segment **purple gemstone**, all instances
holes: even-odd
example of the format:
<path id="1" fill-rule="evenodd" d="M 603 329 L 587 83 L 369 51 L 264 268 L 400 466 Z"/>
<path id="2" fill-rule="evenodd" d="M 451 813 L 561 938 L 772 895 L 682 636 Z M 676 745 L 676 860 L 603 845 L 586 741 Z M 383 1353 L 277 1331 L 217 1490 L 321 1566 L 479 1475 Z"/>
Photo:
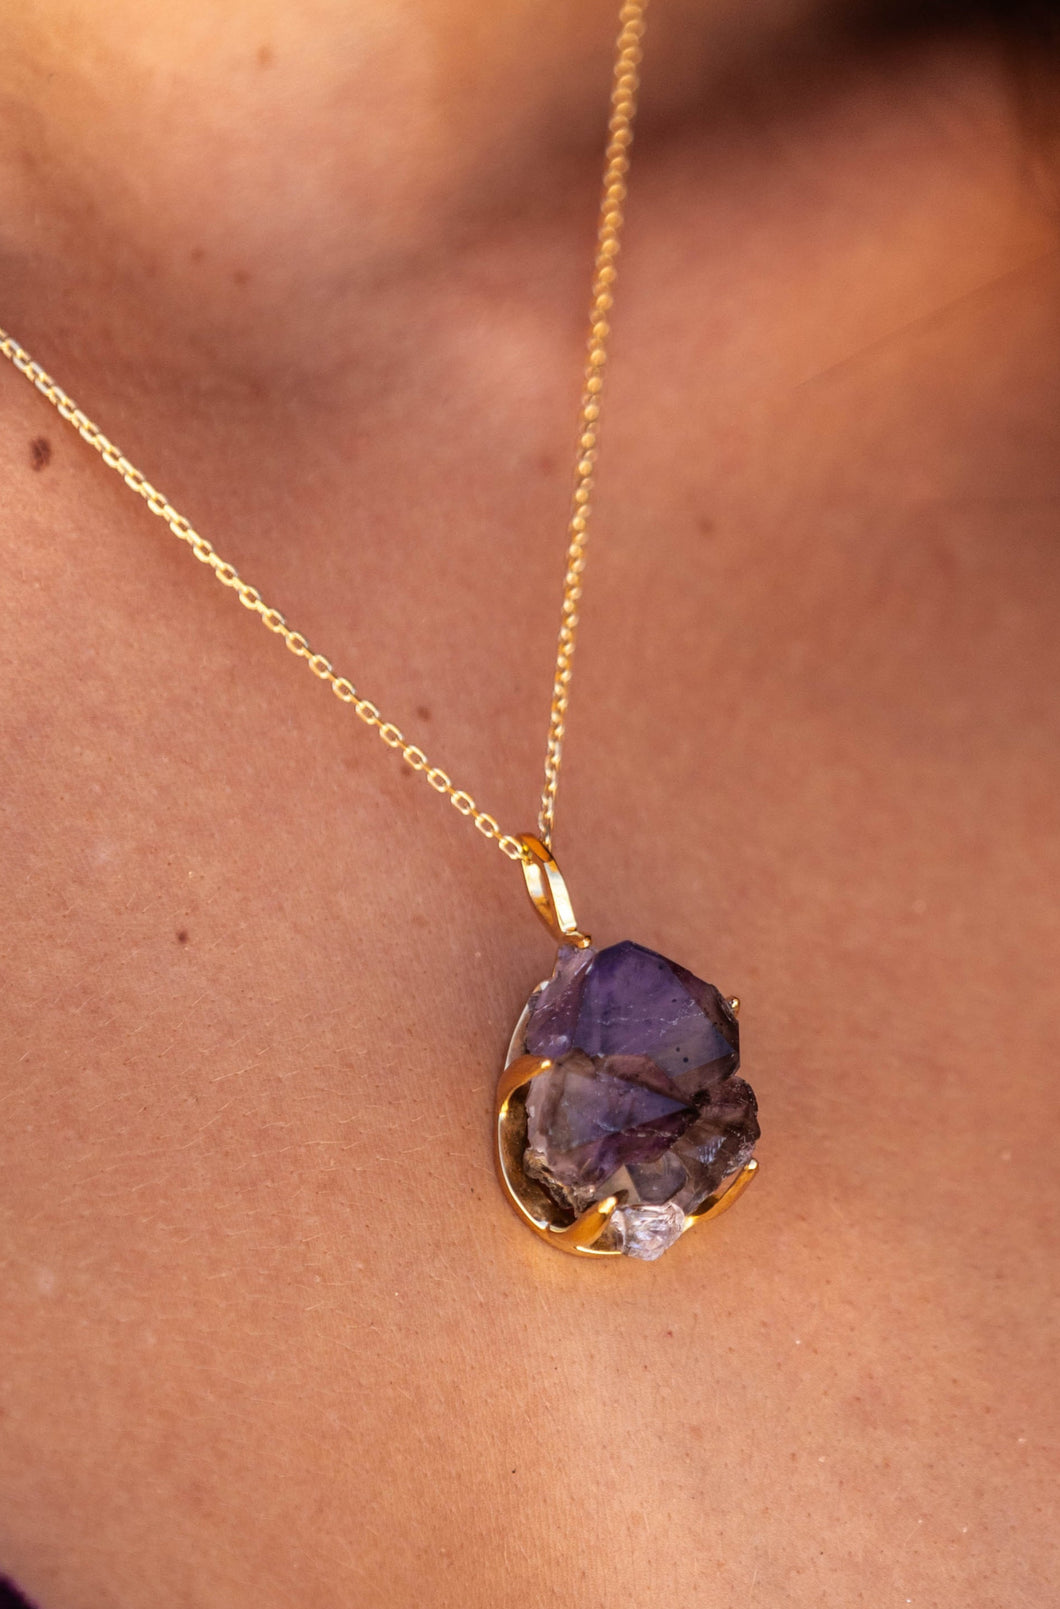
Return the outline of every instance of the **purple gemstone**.
<path id="1" fill-rule="evenodd" d="M 754 1093 L 735 1073 L 739 1061 L 737 1021 L 718 990 L 656 953 L 627 940 L 604 950 L 560 948 L 552 979 L 531 1000 L 525 1032 L 525 1051 L 556 1063 L 528 1086 L 526 1172 L 541 1182 L 557 1202 L 576 1215 L 613 1192 L 622 1198 L 611 1224 L 627 1253 L 648 1258 L 660 1255 L 682 1230 L 685 1217 L 748 1162 L 759 1134 Z"/>

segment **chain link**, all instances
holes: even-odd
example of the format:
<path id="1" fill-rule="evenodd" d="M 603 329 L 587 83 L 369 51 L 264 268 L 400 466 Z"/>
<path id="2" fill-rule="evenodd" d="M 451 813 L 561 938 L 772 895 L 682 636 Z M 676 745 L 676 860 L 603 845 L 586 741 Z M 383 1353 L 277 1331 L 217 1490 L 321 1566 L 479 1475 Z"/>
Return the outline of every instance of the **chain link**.
<path id="1" fill-rule="evenodd" d="M 628 166 L 646 0 L 625 0 L 620 12 L 601 209 L 592 291 L 588 361 L 583 397 L 559 641 L 551 707 L 539 835 L 550 848 L 581 587 L 602 386 L 609 327 L 606 316 L 611 306 Z M 502 831 L 495 817 L 485 811 L 392 722 L 346 678 L 336 674 L 328 658 L 313 650 L 305 637 L 288 625 L 283 615 L 264 600 L 121 451 L 13 337 L 0 328 L 0 351 L 56 410 L 192 552 L 272 632 L 369 727 L 439 794 L 512 860 L 526 861 L 528 852 L 516 836 Z"/>

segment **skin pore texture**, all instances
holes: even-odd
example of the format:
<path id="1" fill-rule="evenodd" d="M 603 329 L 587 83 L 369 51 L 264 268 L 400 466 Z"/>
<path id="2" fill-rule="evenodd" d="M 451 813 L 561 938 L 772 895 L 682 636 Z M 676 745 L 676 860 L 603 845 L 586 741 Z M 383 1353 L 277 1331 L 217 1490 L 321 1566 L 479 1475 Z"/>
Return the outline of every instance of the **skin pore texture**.
<path id="1" fill-rule="evenodd" d="M 556 844 L 581 919 L 600 943 L 635 937 L 743 998 L 744 1070 L 762 1102 L 761 1178 L 736 1209 L 653 1264 L 584 1264 L 543 1249 L 505 1206 L 491 1170 L 491 1095 L 512 1021 L 552 958 L 518 875 L 265 633 L 11 370 L 0 371 L 0 529 L 7 600 L 0 649 L 3 1163 L 0 1173 L 0 1563 L 44 1609 L 570 1609 L 1043 1608 L 1056 1580 L 1055 1206 L 1059 937 L 1055 689 L 1060 671 L 1060 287 L 1053 194 L 999 54 L 983 38 L 874 38 L 809 5 L 656 2 L 652 12 Z M 0 319 L 260 591 L 511 831 L 534 823 L 556 623 L 614 8 L 593 3 L 158 3 L 4 0 L 0 80 Z"/>

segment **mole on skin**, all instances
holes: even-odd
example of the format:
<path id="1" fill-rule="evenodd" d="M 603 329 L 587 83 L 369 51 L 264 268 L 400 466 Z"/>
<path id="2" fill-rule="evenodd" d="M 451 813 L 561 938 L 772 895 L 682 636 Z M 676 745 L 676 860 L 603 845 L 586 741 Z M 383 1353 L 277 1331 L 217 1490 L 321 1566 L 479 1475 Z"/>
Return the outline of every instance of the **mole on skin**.
<path id="1" fill-rule="evenodd" d="M 30 445 L 32 468 L 36 471 L 40 471 L 47 467 L 52 457 L 52 448 L 49 440 L 44 437 L 38 437 L 33 440 Z"/>

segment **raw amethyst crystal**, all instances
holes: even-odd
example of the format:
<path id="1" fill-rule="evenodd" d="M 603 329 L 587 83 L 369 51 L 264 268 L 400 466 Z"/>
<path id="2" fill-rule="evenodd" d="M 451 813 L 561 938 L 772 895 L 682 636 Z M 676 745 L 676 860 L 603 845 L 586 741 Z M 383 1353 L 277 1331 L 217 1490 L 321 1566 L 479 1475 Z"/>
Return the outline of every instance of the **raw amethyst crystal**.
<path id="1" fill-rule="evenodd" d="M 531 999 L 523 1032 L 512 1052 L 549 1058 L 557 1065 L 531 1082 L 526 1094 L 527 1138 L 523 1169 L 573 1216 L 612 1193 L 621 1199 L 605 1233 L 607 1245 L 633 1256 L 654 1260 L 679 1237 L 687 1217 L 749 1160 L 759 1133 L 753 1090 L 738 1076 L 738 1024 L 720 991 L 655 952 L 627 940 L 604 950 L 560 947 L 553 976 Z"/>

